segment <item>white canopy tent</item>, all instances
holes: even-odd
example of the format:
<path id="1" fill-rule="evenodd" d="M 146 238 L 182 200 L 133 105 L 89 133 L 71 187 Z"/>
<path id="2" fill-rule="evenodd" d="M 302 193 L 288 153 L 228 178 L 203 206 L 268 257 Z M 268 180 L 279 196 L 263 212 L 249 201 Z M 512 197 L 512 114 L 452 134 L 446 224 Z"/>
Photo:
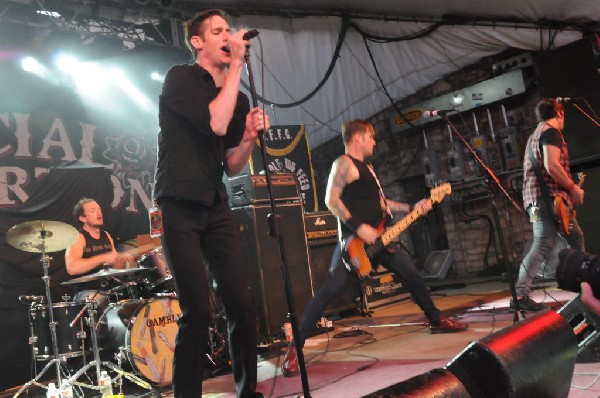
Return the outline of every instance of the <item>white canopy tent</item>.
<path id="1" fill-rule="evenodd" d="M 258 94 L 276 104 L 286 105 L 301 100 L 314 90 L 324 78 L 335 54 L 336 44 L 343 38 L 333 69 L 321 88 L 309 99 L 293 107 L 272 106 L 269 111 L 273 125 L 305 124 L 311 148 L 315 148 L 338 134 L 343 122 L 355 118 L 366 118 L 391 105 L 377 77 L 375 65 L 388 92 L 395 101 L 402 99 L 449 73 L 509 48 L 539 51 L 560 47 L 583 37 L 582 26 L 597 27 L 592 21 L 600 21 L 600 1 L 534 1 L 475 2 L 467 0 L 447 2 L 369 1 L 318 2 L 314 5 L 281 0 L 269 3 L 272 8 L 281 7 L 280 11 L 306 9 L 315 9 L 314 14 L 336 7 L 363 15 L 348 19 L 350 26 L 344 36 L 344 17 L 330 15 L 295 17 L 252 15 L 233 17 L 231 21 L 234 28 L 259 29 L 261 41 L 253 40 L 251 61 Z M 383 43 L 367 42 L 372 55 L 372 61 L 362 36 L 357 28 L 368 34 L 389 38 L 408 37 L 431 28 L 448 13 L 472 19 L 473 23 L 441 25 L 419 38 Z M 213 6 L 249 8 L 248 1 L 214 1 Z M 555 28 L 541 27 L 537 22 L 549 20 L 564 23 Z M 253 2 L 257 14 L 262 6 Z M 417 22 L 427 18 L 429 22 Z"/>

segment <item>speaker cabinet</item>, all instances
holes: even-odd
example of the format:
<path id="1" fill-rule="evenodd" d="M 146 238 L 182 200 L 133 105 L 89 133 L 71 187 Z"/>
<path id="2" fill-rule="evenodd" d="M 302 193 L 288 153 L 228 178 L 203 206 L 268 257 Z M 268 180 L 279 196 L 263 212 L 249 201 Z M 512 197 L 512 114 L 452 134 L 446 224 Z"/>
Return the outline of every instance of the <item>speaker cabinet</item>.
<path id="1" fill-rule="evenodd" d="M 288 321 L 288 306 L 284 288 L 284 284 L 280 258 L 276 238 L 269 236 L 268 219 L 271 209 L 269 205 L 252 205 L 232 209 L 234 219 L 239 226 L 241 235 L 242 245 L 248 269 L 248 275 L 256 304 L 261 337 L 267 339 L 276 335 L 280 332 L 284 323 Z M 312 296 L 311 278 L 309 266 L 307 244 L 304 226 L 303 209 L 301 203 L 278 203 L 276 209 L 280 219 L 279 226 L 283 241 L 298 319 Z"/>
<path id="2" fill-rule="evenodd" d="M 330 237 L 323 239 L 309 239 L 308 244 L 313 287 L 315 294 L 325 281 L 333 254 L 337 246 L 337 237 Z M 361 295 L 360 285 L 358 280 L 355 276 L 351 276 L 348 280 L 344 289 L 330 304 L 325 311 L 325 315 L 335 314 L 345 311 L 352 310 L 357 308 L 357 299 L 360 299 Z"/>

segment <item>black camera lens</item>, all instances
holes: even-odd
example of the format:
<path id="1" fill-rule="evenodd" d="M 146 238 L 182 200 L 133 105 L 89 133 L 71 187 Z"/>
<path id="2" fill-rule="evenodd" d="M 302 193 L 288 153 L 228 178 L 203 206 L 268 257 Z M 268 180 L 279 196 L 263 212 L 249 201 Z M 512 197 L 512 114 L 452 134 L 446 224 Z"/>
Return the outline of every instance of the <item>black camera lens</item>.
<path id="1" fill-rule="evenodd" d="M 570 291 L 580 293 L 580 282 L 588 282 L 592 288 L 595 296 L 600 298 L 600 259 L 598 256 L 572 249 L 565 249 L 559 252 L 559 264 L 557 265 L 556 278 L 559 288 Z"/>

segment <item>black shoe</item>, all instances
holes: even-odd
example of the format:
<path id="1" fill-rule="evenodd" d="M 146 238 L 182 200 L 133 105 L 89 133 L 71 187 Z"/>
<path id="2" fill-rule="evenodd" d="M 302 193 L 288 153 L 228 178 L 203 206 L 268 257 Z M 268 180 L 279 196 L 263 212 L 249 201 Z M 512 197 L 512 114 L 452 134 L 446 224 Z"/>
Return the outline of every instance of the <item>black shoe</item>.
<path id="1" fill-rule="evenodd" d="M 524 296 L 518 300 L 519 309 L 525 312 L 534 312 L 541 311 L 547 308 L 543 303 L 538 303 L 530 298 L 529 296 Z M 510 304 L 510 311 L 515 313 L 515 304 L 513 299 L 511 299 Z"/>

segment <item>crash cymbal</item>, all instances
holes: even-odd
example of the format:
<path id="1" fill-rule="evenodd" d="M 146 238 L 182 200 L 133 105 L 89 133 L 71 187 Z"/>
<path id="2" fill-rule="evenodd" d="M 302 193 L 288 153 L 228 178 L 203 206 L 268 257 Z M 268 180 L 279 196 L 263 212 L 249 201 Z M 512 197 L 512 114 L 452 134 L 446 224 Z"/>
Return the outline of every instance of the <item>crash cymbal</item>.
<path id="1" fill-rule="evenodd" d="M 79 233 L 73 226 L 59 221 L 37 220 L 20 223 L 14 226 L 6 232 L 6 240 L 12 246 L 20 250 L 28 252 L 39 253 L 45 252 L 48 253 L 60 251 L 65 249 L 75 242 Z"/>
<path id="2" fill-rule="evenodd" d="M 67 285 L 81 283 L 106 278 L 111 278 L 113 277 L 127 275 L 139 272 L 140 271 L 147 270 L 147 268 L 140 267 L 138 268 L 112 269 L 113 268 L 104 269 L 92 274 L 86 275 L 66 281 L 61 283 L 63 285 Z"/>

